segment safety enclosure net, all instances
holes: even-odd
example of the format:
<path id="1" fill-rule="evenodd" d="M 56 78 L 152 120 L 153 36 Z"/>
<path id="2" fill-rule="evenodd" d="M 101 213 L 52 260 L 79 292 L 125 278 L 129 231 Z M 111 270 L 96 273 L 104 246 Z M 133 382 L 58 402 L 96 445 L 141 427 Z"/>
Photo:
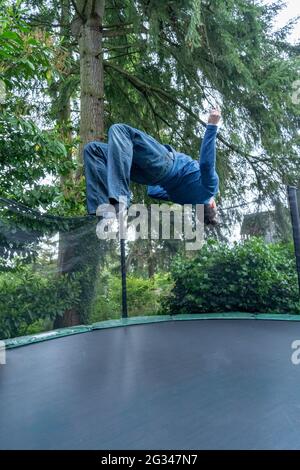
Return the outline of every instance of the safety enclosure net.
<path id="1" fill-rule="evenodd" d="M 200 248 L 187 250 L 184 232 L 175 239 L 172 230 L 175 217 L 170 217 L 171 237 L 163 239 L 151 236 L 143 237 L 130 233 L 124 244 L 125 254 L 123 265 L 123 292 L 120 253 L 119 239 L 105 240 L 97 236 L 97 218 L 92 216 L 80 217 L 60 217 L 40 212 L 8 199 L 0 198 L 0 339 L 18 337 L 70 326 L 87 324 L 120 318 L 122 313 L 122 298 L 126 305 L 130 317 L 157 315 L 200 314 L 235 312 L 286 314 L 296 315 L 300 313 L 297 268 L 295 253 L 299 252 L 299 212 L 300 202 L 299 191 L 292 188 L 285 200 L 267 206 L 259 202 L 229 207 L 223 206 L 219 211 L 219 226 L 205 229 L 204 240 Z M 124 276 L 126 271 L 126 291 L 124 291 Z"/>

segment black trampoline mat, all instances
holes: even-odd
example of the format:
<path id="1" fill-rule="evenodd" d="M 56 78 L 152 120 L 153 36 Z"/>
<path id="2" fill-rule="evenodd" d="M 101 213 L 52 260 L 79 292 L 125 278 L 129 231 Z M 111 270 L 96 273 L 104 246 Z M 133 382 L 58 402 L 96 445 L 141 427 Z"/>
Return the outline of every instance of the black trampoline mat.
<path id="1" fill-rule="evenodd" d="M 0 449 L 252 449 L 300 449 L 300 366 L 293 365 L 291 359 L 292 352 L 291 343 L 300 338 L 300 322 L 240 320 L 193 320 L 148 324 L 100 330 L 66 337 L 18 348 L 7 351 L 7 364 L 0 367 Z"/>

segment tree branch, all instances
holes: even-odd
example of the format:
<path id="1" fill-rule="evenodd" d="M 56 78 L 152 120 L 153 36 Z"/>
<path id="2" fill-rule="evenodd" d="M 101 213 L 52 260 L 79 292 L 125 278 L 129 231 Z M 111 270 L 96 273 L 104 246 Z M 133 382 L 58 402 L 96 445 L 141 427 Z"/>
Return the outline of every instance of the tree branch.
<path id="1" fill-rule="evenodd" d="M 95 12 L 95 8 L 96 0 L 92 0 L 91 13 L 92 16 L 94 16 Z M 87 0 L 85 0 L 85 4 L 84 9 L 86 6 Z"/>
<path id="2" fill-rule="evenodd" d="M 107 29 L 118 28 L 127 26 L 131 26 L 134 24 L 131 22 L 123 22 L 125 23 L 121 23 L 109 25 L 105 25 L 104 24 L 103 29 Z"/>
<path id="3" fill-rule="evenodd" d="M 135 103 L 130 100 L 127 93 L 124 91 L 120 85 L 118 80 L 112 75 L 108 72 L 108 74 L 111 78 L 116 84 L 119 89 L 122 93 L 131 106 L 134 107 L 135 105 Z"/>
<path id="4" fill-rule="evenodd" d="M 75 10 L 77 15 L 81 18 L 82 21 L 86 20 L 85 19 L 82 13 L 78 10 L 76 0 L 71 0 L 71 4 L 72 4 Z"/>
<path id="5" fill-rule="evenodd" d="M 132 51 L 117 55 L 109 57 L 110 60 L 122 57 L 127 56 L 138 53 L 140 51 L 138 50 L 134 51 Z"/>
<path id="6" fill-rule="evenodd" d="M 102 50 L 109 51 L 117 50 L 126 48 L 128 49 L 137 46 L 139 46 L 139 43 L 138 42 L 131 44 L 127 44 L 117 45 L 110 47 L 107 47 L 103 46 Z M 107 44 L 105 43 L 104 43 L 105 45 Z M 109 46 L 109 44 L 107 45 Z"/>
<path id="7" fill-rule="evenodd" d="M 152 112 L 155 120 L 156 129 L 158 136 L 160 135 L 159 132 L 159 127 L 157 119 L 158 115 L 155 110 L 147 93 L 145 92 L 144 91 L 144 96 Z"/>
<path id="8" fill-rule="evenodd" d="M 137 89 L 142 93 L 146 90 L 148 92 L 155 92 L 160 95 L 165 97 L 169 101 L 177 105 L 201 124 L 205 129 L 207 124 L 196 114 L 190 109 L 169 93 L 159 87 L 150 85 L 146 83 L 134 76 L 129 73 L 120 67 L 107 61 L 103 61 L 104 67 L 110 67 L 117 71 L 121 74 Z M 249 160 L 249 158 L 255 159 L 259 159 L 259 157 L 254 155 L 249 154 L 241 150 L 235 145 L 230 143 L 219 133 L 218 133 L 217 137 L 220 142 L 222 142 L 225 147 Z M 249 164 L 253 165 L 253 161 Z"/>
<path id="9" fill-rule="evenodd" d="M 85 0 L 85 2 L 82 9 L 82 14 L 83 16 L 87 5 L 87 1 L 89 0 Z"/>
<path id="10" fill-rule="evenodd" d="M 103 37 L 115 37 L 127 35 L 127 34 L 135 32 L 134 28 L 127 28 L 129 29 L 119 30 L 104 30 L 103 33 Z"/>

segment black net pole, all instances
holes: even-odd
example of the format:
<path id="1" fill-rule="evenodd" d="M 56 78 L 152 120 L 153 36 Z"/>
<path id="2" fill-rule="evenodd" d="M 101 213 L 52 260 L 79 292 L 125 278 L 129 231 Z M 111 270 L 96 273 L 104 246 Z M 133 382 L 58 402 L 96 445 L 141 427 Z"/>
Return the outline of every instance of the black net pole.
<path id="1" fill-rule="evenodd" d="M 297 187 L 288 186 L 287 190 L 288 192 L 288 196 L 290 209 L 291 217 L 293 232 L 294 245 L 296 261 L 297 272 L 298 276 L 299 294 L 300 294 L 300 219 L 298 203 L 297 196 Z"/>
<path id="2" fill-rule="evenodd" d="M 128 316 L 127 303 L 127 298 L 126 277 L 126 263 L 125 246 L 125 242 L 124 238 L 120 238 L 120 242 L 121 260 L 121 267 L 122 287 L 122 318 L 127 318 Z"/>

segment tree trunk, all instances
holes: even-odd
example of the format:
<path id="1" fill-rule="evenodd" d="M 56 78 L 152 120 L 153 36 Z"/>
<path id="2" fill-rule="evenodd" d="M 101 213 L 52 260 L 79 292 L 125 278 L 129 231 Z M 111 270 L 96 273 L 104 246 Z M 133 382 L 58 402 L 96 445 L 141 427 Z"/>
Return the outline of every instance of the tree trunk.
<path id="1" fill-rule="evenodd" d="M 80 143 L 78 156 L 80 165 L 76 177 L 80 177 L 82 173 L 83 149 L 84 145 L 90 141 L 103 139 L 103 74 L 102 51 L 102 21 L 104 13 L 104 0 L 79 0 L 73 3 L 76 7 L 76 15 L 72 25 L 73 33 L 78 37 L 80 57 Z M 93 230 L 87 232 L 84 237 L 67 232 L 61 232 L 59 239 L 59 271 L 61 275 L 70 275 L 75 272 L 81 272 L 88 266 L 94 274 L 90 279 L 88 275 L 82 282 L 81 288 L 85 299 L 81 298 L 81 303 L 85 303 L 85 308 L 90 300 L 96 274 L 96 268 L 99 262 L 100 250 L 99 244 Z M 83 322 L 83 304 L 79 307 L 66 310 L 62 317 L 57 317 L 55 321 L 55 328 L 77 325 Z M 61 109 L 59 118 L 62 125 L 63 137 L 68 139 L 68 121 L 70 117 L 70 101 L 66 101 Z M 66 17 L 69 0 L 61 0 L 62 15 L 65 15 L 61 22 L 62 26 L 68 22 Z M 83 249 L 84 241 L 88 244 L 89 252 L 94 253 L 91 257 L 87 251 Z M 69 37 L 63 32 L 63 36 Z"/>
<path id="2" fill-rule="evenodd" d="M 103 110 L 104 92 L 103 80 L 102 31 L 102 23 L 104 14 L 105 0 L 83 1 L 76 1 L 77 9 L 77 16 L 75 20 L 77 24 L 76 30 L 79 42 L 80 62 L 80 85 L 81 89 L 80 100 L 80 144 L 78 156 L 80 163 L 82 162 L 83 150 L 84 145 L 93 140 L 103 140 L 104 136 Z"/>
<path id="3" fill-rule="evenodd" d="M 72 134 L 70 126 L 71 112 L 71 99 L 70 94 L 67 94 L 64 85 L 64 79 L 70 72 L 70 64 L 69 60 L 71 56 L 70 44 L 69 33 L 71 13 L 70 8 L 70 0 L 60 0 L 60 33 L 63 38 L 62 45 L 67 52 L 68 50 L 68 56 L 65 61 L 63 70 L 61 70 L 61 76 L 59 80 L 57 96 L 55 98 L 58 104 L 58 109 L 56 118 L 59 125 L 61 139 L 64 144 L 70 144 L 72 140 Z M 58 272 L 59 275 L 68 273 L 68 262 L 66 261 L 72 254 L 68 248 L 68 240 L 67 233 L 60 231 L 59 236 Z M 57 316 L 54 323 L 54 328 L 58 328 L 76 325 L 80 323 L 79 313 L 78 313 L 75 308 L 66 310 L 62 316 Z M 60 182 L 61 186 L 63 193 L 64 191 L 66 177 L 61 175 Z M 69 150 L 68 158 L 72 158 L 71 150 Z"/>

